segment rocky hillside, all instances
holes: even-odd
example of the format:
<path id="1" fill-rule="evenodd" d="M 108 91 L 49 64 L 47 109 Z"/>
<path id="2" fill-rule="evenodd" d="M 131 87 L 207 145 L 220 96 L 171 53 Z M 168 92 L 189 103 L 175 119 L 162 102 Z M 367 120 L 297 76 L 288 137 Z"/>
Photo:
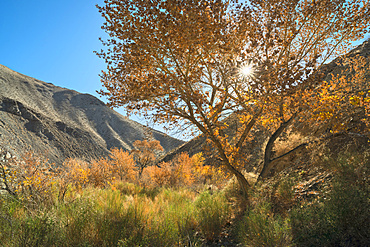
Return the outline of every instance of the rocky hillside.
<path id="1" fill-rule="evenodd" d="M 87 159 L 100 157 L 109 154 L 109 149 L 116 147 L 131 151 L 133 142 L 144 138 L 146 127 L 123 116 L 108 107 L 100 100 L 90 94 L 83 94 L 26 76 L 11 70 L 0 64 L 0 146 L 11 151 L 14 155 L 19 156 L 28 151 L 32 151 L 45 156 L 52 162 L 59 164 L 67 157 L 77 157 Z M 152 130 L 153 138 L 158 139 L 166 152 L 184 143 L 158 131 Z"/>

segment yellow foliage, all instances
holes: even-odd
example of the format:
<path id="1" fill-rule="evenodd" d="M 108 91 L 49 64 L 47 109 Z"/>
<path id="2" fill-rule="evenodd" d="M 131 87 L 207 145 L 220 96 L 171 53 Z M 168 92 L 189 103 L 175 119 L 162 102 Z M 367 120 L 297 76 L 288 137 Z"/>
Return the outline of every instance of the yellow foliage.
<path id="1" fill-rule="evenodd" d="M 52 186 L 55 180 L 52 172 L 51 171 L 51 166 L 47 160 L 38 157 L 30 152 L 28 152 L 20 159 L 14 159 L 5 170 L 5 174 L 3 174 L 3 179 L 6 179 L 8 184 L 15 195 L 20 196 L 19 199 L 28 201 L 34 203 L 44 202 L 50 198 L 50 194 L 52 191 Z"/>
<path id="2" fill-rule="evenodd" d="M 6 180 L 15 196 L 19 196 L 19 198 L 28 202 L 38 203 L 52 197 L 51 195 L 57 187 L 59 194 L 58 199 L 63 201 L 70 190 L 81 190 L 89 186 L 102 188 L 107 187 L 117 190 L 116 186 L 123 182 L 152 186 L 158 186 L 173 187 L 203 185 L 208 182 L 215 182 L 225 178 L 224 173 L 212 166 L 208 165 L 204 165 L 204 158 L 201 152 L 191 157 L 186 153 L 181 153 L 171 162 L 163 162 L 157 166 L 150 166 L 145 168 L 142 177 L 138 176 L 138 170 L 136 166 L 132 155 L 120 149 L 112 149 L 109 158 L 102 158 L 98 160 L 92 160 L 89 162 L 79 159 L 74 158 L 66 159 L 61 167 L 53 169 L 47 162 L 31 154 L 27 154 L 22 160 L 16 161 L 6 166 L 2 165 L 2 170 L 1 177 L 2 181 Z"/>
<path id="3" fill-rule="evenodd" d="M 110 159 L 102 158 L 98 160 L 93 160 L 88 162 L 77 159 L 67 159 L 63 164 L 63 170 L 59 176 L 64 182 L 64 183 L 73 185 L 79 188 L 85 187 L 88 185 L 92 185 L 98 187 L 104 187 L 111 184 L 114 180 L 129 181 L 135 180 L 136 176 L 136 170 L 134 161 L 131 155 L 127 152 L 120 149 L 112 149 L 111 152 Z"/>
<path id="4" fill-rule="evenodd" d="M 112 172 L 115 177 L 123 181 L 132 181 L 136 179 L 137 175 L 137 171 L 135 166 L 135 162 L 132 156 L 127 152 L 120 149 L 115 148 L 111 150 L 111 155 L 110 155 L 112 166 Z"/>
<path id="5" fill-rule="evenodd" d="M 60 183 L 67 186 L 69 184 L 70 184 L 79 188 L 85 187 L 89 182 L 90 172 L 89 164 L 86 162 L 82 160 L 78 159 L 67 159 L 63 164 L 63 168 L 60 169 L 59 172 Z"/>
<path id="6" fill-rule="evenodd" d="M 166 162 L 162 162 L 159 166 L 153 166 L 147 167 L 144 171 L 144 177 L 146 177 L 150 179 L 149 185 L 156 185 L 161 187 L 164 186 L 175 186 L 178 184 L 178 180 L 176 176 L 177 175 L 173 168 L 171 164 Z"/>
<path id="7" fill-rule="evenodd" d="M 208 182 L 217 183 L 221 181 L 225 180 L 226 176 L 224 172 L 221 171 L 221 169 L 208 165 L 204 165 L 204 158 L 201 152 L 191 157 L 186 153 L 181 153 L 171 162 L 163 162 L 157 166 L 152 166 L 148 167 L 144 170 L 143 174 L 144 184 L 145 182 L 149 185 L 154 186 L 168 186 L 172 187 L 181 186 L 187 186 L 202 185 Z"/>

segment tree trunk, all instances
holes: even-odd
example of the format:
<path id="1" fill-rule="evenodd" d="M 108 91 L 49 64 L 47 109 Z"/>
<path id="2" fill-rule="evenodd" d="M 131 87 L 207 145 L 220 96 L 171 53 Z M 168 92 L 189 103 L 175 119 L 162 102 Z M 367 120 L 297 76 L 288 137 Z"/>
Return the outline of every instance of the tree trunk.
<path id="1" fill-rule="evenodd" d="M 250 187 L 250 186 L 244 175 L 241 173 L 237 173 L 239 174 L 234 174 L 236 177 L 243 194 L 244 197 L 247 198 L 248 198 L 248 191 Z"/>
<path id="2" fill-rule="evenodd" d="M 281 123 L 281 124 L 277 130 L 273 133 L 268 142 L 265 149 L 264 156 L 264 161 L 262 170 L 258 178 L 258 180 L 265 178 L 267 176 L 269 169 L 270 171 L 270 166 L 272 159 L 272 150 L 274 143 L 276 140 L 292 122 L 297 115 L 297 112 L 290 117 L 290 119 L 285 122 Z"/>
<path id="3" fill-rule="evenodd" d="M 248 191 L 250 187 L 250 185 L 248 181 L 246 179 L 244 175 L 231 164 L 230 163 L 228 160 L 223 160 L 224 165 L 227 167 L 227 168 L 236 178 L 242 191 L 244 197 L 245 196 L 247 199 L 248 195 Z"/>
<path id="4" fill-rule="evenodd" d="M 248 195 L 248 190 L 250 186 L 244 175 L 237 169 L 231 164 L 228 158 L 222 145 L 216 137 L 213 132 L 208 132 L 205 128 L 195 121 L 195 123 L 198 127 L 204 133 L 208 133 L 207 135 L 211 140 L 219 153 L 222 162 L 225 166 L 236 178 L 241 188 L 243 194 L 247 199 Z M 209 123 L 208 125 L 209 129 L 213 129 Z M 248 127 L 249 126 L 245 127 L 250 129 L 254 125 L 252 123 L 250 128 Z"/>

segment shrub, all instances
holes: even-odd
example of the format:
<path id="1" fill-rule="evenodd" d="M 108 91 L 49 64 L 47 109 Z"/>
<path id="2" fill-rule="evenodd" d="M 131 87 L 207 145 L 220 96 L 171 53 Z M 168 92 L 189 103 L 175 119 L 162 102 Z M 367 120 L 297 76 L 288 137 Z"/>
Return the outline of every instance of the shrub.
<path id="1" fill-rule="evenodd" d="M 58 177 L 60 181 L 60 185 L 63 187 L 63 191 L 70 185 L 74 186 L 79 189 L 86 187 L 89 182 L 90 172 L 90 168 L 88 163 L 82 160 L 78 159 L 71 159 L 73 158 L 65 160 L 62 166 L 58 171 Z"/>
<path id="2" fill-rule="evenodd" d="M 218 182 L 225 179 L 224 173 L 221 173 L 220 170 L 212 166 L 203 164 L 204 160 L 202 153 L 198 153 L 191 157 L 186 153 L 182 153 L 177 155 L 173 161 L 169 162 L 163 162 L 157 166 L 151 166 L 146 168 L 143 173 L 142 180 L 145 184 L 149 184 L 153 186 L 164 186 L 168 187 L 191 186 L 199 185 L 203 186 L 207 181 Z"/>
<path id="3" fill-rule="evenodd" d="M 240 241 L 248 246 L 289 246 L 291 243 L 291 239 L 289 218 L 285 218 L 281 216 L 273 214 L 270 203 L 265 201 L 261 202 L 253 208 L 249 208 L 246 212 L 245 216 L 241 220 L 238 225 L 238 237 Z"/>
<path id="4" fill-rule="evenodd" d="M 1 168 L 1 178 L 0 183 L 5 182 L 6 187 L 5 189 L 13 196 L 20 200 L 28 203 L 28 206 L 34 206 L 40 203 L 50 203 L 50 200 L 52 192 L 52 186 L 55 181 L 55 177 L 52 171 L 51 166 L 47 160 L 40 158 L 31 153 L 27 153 L 20 159 L 12 159 L 6 166 L 2 163 Z"/>
<path id="5" fill-rule="evenodd" d="M 89 184 L 95 187 L 100 187 L 102 188 L 112 183 L 115 178 L 114 172 L 114 168 L 110 161 L 108 159 L 102 158 L 98 160 L 92 160 L 89 164 L 89 168 L 87 168 L 88 172 L 87 171 L 88 179 L 88 184 Z"/>
<path id="6" fill-rule="evenodd" d="M 148 167 L 144 170 L 143 177 L 144 177 L 149 180 L 149 184 L 153 186 L 157 186 L 162 187 L 167 186 L 175 186 L 177 183 L 177 179 L 176 175 L 177 175 L 174 170 L 174 168 L 171 163 L 163 162 L 159 164 L 159 168 L 158 166 L 152 166 Z"/>
<path id="7" fill-rule="evenodd" d="M 231 217 L 231 209 L 228 204 L 227 199 L 223 194 L 219 193 L 215 195 L 211 195 L 210 191 L 205 191 L 199 196 L 195 202 L 195 204 L 198 210 L 198 222 L 199 228 L 204 235 L 207 240 L 210 241 L 214 240 L 215 238 L 219 236 L 224 226 L 230 221 Z"/>
<path id="8" fill-rule="evenodd" d="M 369 242 L 370 230 L 370 203 L 369 198 L 370 190 L 370 186 L 368 182 L 370 167 L 370 156 L 366 153 L 361 155 L 345 155 L 334 161 L 329 159 L 328 163 L 330 168 L 335 174 L 332 189 L 326 199 L 310 207 L 298 208 L 292 212 L 292 225 L 294 240 L 298 245 L 305 246 L 367 246 Z"/>
<path id="9" fill-rule="evenodd" d="M 101 159 L 88 162 L 77 159 L 67 159 L 63 164 L 63 168 L 59 169 L 59 173 L 58 176 L 60 180 L 60 185 L 63 186 L 61 190 L 64 194 L 70 184 L 78 189 L 84 188 L 88 185 L 99 187 L 105 187 L 112 184 L 115 180 L 126 181 L 135 181 L 137 174 L 134 161 L 130 154 L 120 149 L 111 149 L 110 159 L 101 158 Z"/>
<path id="10" fill-rule="evenodd" d="M 270 201 L 271 203 L 272 211 L 274 214 L 278 214 L 282 215 L 287 216 L 289 210 L 294 206 L 295 202 L 295 195 L 294 186 L 295 182 L 294 181 L 295 179 L 291 177 L 287 177 L 282 179 L 276 183 L 273 189 L 271 189 Z"/>
<path id="11" fill-rule="evenodd" d="M 141 177 L 143 170 L 150 165 L 152 165 L 156 159 L 157 155 L 164 150 L 159 141 L 155 140 L 144 139 L 143 141 L 137 140 L 133 143 L 135 149 L 131 151 L 133 155 L 136 162 L 136 165 L 138 169 L 138 173 L 139 177 Z"/>
<path id="12" fill-rule="evenodd" d="M 51 219 L 47 217 L 37 216 L 28 216 L 26 219 L 22 220 L 20 226 L 19 225 L 20 230 L 14 236 L 12 240 L 11 240 L 14 246 L 51 246 L 56 244 L 57 236 L 53 235 L 56 233 L 55 230 L 54 223 Z"/>
<path id="13" fill-rule="evenodd" d="M 53 172 L 46 163 L 34 157 L 29 157 L 18 166 L 11 167 L 10 171 L 18 171 L 13 173 L 5 173 L 20 198 L 26 197 L 22 200 L 8 194 L 0 194 L 0 242 L 5 246 L 199 246 L 203 237 L 210 240 L 218 237 L 223 226 L 229 221 L 231 213 L 227 200 L 223 194 L 206 192 L 200 194 L 194 190 L 180 189 L 180 185 L 190 185 L 197 180 L 192 178 L 196 171 L 194 167 L 202 165 L 202 160 L 198 154 L 195 159 L 183 154 L 177 159 L 177 163 L 162 163 L 162 168 L 152 167 L 147 168 L 156 169 L 151 174 L 154 182 L 171 188 L 149 187 L 142 187 L 139 182 L 135 165 L 131 156 L 126 152 L 117 149 L 112 151 L 111 158 L 88 162 L 77 159 L 66 160 L 63 167 Z M 42 196 L 46 196 L 51 203 L 31 203 Z M 15 169 L 24 169 L 22 173 Z M 17 175 L 10 178 L 10 174 Z M 29 199 L 26 195 L 33 195 Z"/>
<path id="14" fill-rule="evenodd" d="M 126 181 L 131 182 L 135 181 L 138 175 L 138 172 L 133 157 L 127 152 L 117 148 L 113 148 L 111 151 L 110 158 L 111 167 L 112 171 L 112 175 L 116 178 L 122 181 Z"/>
<path id="15" fill-rule="evenodd" d="M 195 181 L 193 175 L 192 167 L 193 165 L 192 160 L 186 153 L 182 153 L 176 157 L 173 162 L 163 162 L 158 165 L 160 166 L 155 166 L 147 167 L 144 173 L 143 177 L 152 181 L 152 185 L 163 187 L 177 187 L 181 186 L 190 185 Z"/>

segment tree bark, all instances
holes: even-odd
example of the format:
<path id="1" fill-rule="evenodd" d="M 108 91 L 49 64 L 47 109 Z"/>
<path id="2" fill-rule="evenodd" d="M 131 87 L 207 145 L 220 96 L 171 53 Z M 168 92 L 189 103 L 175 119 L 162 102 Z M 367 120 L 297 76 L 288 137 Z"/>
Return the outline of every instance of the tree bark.
<path id="1" fill-rule="evenodd" d="M 195 118 L 190 118 L 189 120 L 195 124 L 207 137 L 211 139 L 211 140 L 215 146 L 219 154 L 223 164 L 236 178 L 241 188 L 243 194 L 247 199 L 248 195 L 248 190 L 250 186 L 244 175 L 231 164 L 225 152 L 224 148 L 215 135 L 212 130 L 212 125 L 211 125 L 206 117 L 204 117 L 204 120 L 206 124 L 207 128 L 205 127 L 195 120 Z M 250 131 L 250 130 L 254 123 L 255 119 L 252 119 L 246 127 L 247 129 L 248 130 L 244 132 Z"/>
<path id="2" fill-rule="evenodd" d="M 223 163 L 226 168 L 234 175 L 237 180 L 243 195 L 246 198 L 248 198 L 248 190 L 250 189 L 250 185 L 249 183 L 243 174 L 238 170 L 227 160 L 222 160 Z"/>
<path id="3" fill-rule="evenodd" d="M 234 174 L 236 177 L 243 194 L 244 197 L 247 198 L 248 198 L 248 191 L 250 187 L 250 185 L 243 174 L 239 172 Z"/>
<path id="4" fill-rule="evenodd" d="M 265 178 L 267 176 L 268 172 L 270 169 L 271 168 L 270 165 L 272 161 L 271 156 L 272 158 L 272 149 L 276 140 L 292 122 L 296 116 L 298 114 L 296 113 L 290 117 L 290 119 L 282 123 L 278 129 L 273 133 L 268 142 L 265 149 L 264 156 L 264 161 L 262 170 L 258 178 L 258 180 Z"/>
<path id="5" fill-rule="evenodd" d="M 237 169 L 231 164 L 223 150 L 222 145 L 218 142 L 216 138 L 214 138 L 214 143 L 216 146 L 221 157 L 221 159 L 223 163 L 226 167 L 236 178 L 241 188 L 244 197 L 245 196 L 247 199 L 248 195 L 248 191 L 250 187 L 250 186 L 244 175 Z"/>
<path id="6" fill-rule="evenodd" d="M 236 178 L 242 191 L 244 197 L 248 198 L 248 191 L 250 187 L 250 185 L 248 181 L 246 179 L 244 175 L 231 164 L 230 164 L 229 160 L 225 159 L 223 161 L 224 164 L 227 168 Z"/>

